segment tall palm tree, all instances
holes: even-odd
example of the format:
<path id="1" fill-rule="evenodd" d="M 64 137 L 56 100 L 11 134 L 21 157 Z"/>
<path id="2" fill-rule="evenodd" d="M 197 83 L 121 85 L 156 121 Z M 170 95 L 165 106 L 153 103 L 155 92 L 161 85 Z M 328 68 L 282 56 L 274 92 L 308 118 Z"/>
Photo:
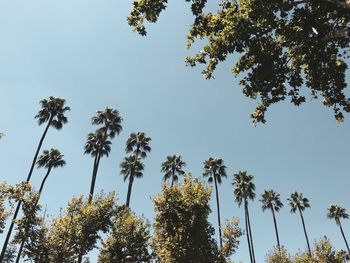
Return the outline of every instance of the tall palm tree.
<path id="1" fill-rule="evenodd" d="M 250 256 L 251 263 L 255 263 L 255 255 L 254 250 L 252 233 L 249 214 L 248 204 L 248 200 L 254 200 L 255 196 L 256 196 L 255 191 L 255 186 L 252 181 L 254 177 L 252 175 L 248 175 L 246 171 L 240 171 L 236 174 L 234 174 L 234 181 L 233 181 L 235 201 L 239 207 L 244 203 L 245 217 L 245 223 L 246 227 L 247 239 Z"/>
<path id="2" fill-rule="evenodd" d="M 104 110 L 98 110 L 96 116 L 92 117 L 91 121 L 93 125 L 104 125 L 94 133 L 99 136 L 99 142 L 96 149 L 92 150 L 88 150 L 91 149 L 91 142 L 89 142 L 89 137 L 91 133 L 88 136 L 88 141 L 85 146 L 85 153 L 90 153 L 95 157 L 94 161 L 91 184 L 90 187 L 89 202 L 91 202 L 93 197 L 94 190 L 96 181 L 97 173 L 101 157 L 104 155 L 109 155 L 104 152 L 103 146 L 104 142 L 110 142 L 107 140 L 108 138 L 112 139 L 122 131 L 122 126 L 121 124 L 123 120 L 118 111 L 118 110 L 108 107 Z"/>
<path id="3" fill-rule="evenodd" d="M 301 217 L 304 232 L 307 243 L 308 251 L 310 257 L 312 257 L 311 250 L 307 233 L 305 225 L 304 217 L 303 216 L 303 212 L 306 208 L 310 208 L 309 200 L 307 198 L 303 197 L 303 194 L 301 193 L 296 192 L 292 193 L 290 198 L 286 199 L 288 200 L 291 207 L 291 213 L 296 213 L 298 210 Z"/>
<path id="4" fill-rule="evenodd" d="M 262 202 L 262 210 L 264 211 L 267 209 L 271 210 L 273 218 L 278 248 L 280 252 L 281 247 L 280 246 L 280 242 L 278 232 L 277 224 L 275 214 L 275 212 L 279 212 L 279 211 L 283 206 L 283 204 L 280 199 L 280 195 L 274 191 L 272 190 L 265 190 L 261 197 L 262 197 L 260 201 Z"/>
<path id="5" fill-rule="evenodd" d="M 164 172 L 164 181 L 171 178 L 171 186 L 177 181 L 179 176 L 183 175 L 185 173 L 183 169 L 186 165 L 186 164 L 182 159 L 181 155 L 173 155 L 171 156 L 167 156 L 166 160 L 162 163 L 161 168 L 161 172 Z"/>
<path id="6" fill-rule="evenodd" d="M 92 201 L 94 190 L 99 163 L 101 157 L 106 156 L 108 157 L 109 154 L 111 149 L 110 144 L 111 146 L 111 141 L 107 140 L 107 138 L 104 134 L 104 131 L 100 130 L 98 130 L 94 133 L 89 133 L 87 137 L 87 141 L 84 147 L 84 154 L 92 154 L 90 155 L 94 157 L 94 162 L 92 178 L 91 187 L 90 185 L 89 203 Z"/>
<path id="7" fill-rule="evenodd" d="M 42 135 L 35 153 L 26 181 L 29 182 L 31 178 L 36 161 L 42 145 L 48 131 L 49 127 L 53 127 L 59 131 L 68 120 L 65 114 L 67 111 L 71 111 L 69 107 L 65 106 L 65 100 L 60 98 L 51 96 L 47 99 L 40 100 L 41 108 L 42 108 L 34 118 L 38 120 L 38 124 L 41 125 L 47 123 L 46 127 Z M 3 260 L 14 225 L 14 221 L 16 220 L 21 205 L 21 201 L 19 201 L 16 208 L 4 243 L 0 257 L 0 262 L 4 261 Z"/>
<path id="8" fill-rule="evenodd" d="M 152 138 L 145 136 L 147 135 L 143 132 L 139 132 L 135 133 L 131 133 L 126 143 L 126 153 L 130 153 L 137 157 L 137 159 L 144 158 L 148 155 L 146 154 L 151 151 L 150 143 L 151 139 Z"/>
<path id="9" fill-rule="evenodd" d="M 59 167 L 63 167 L 66 163 L 63 159 L 63 155 L 61 154 L 59 150 L 52 148 L 49 150 L 44 150 L 42 154 L 38 158 L 37 162 L 36 163 L 38 168 L 45 167 L 47 170 L 46 174 L 43 179 L 41 183 L 35 205 L 32 207 L 36 207 L 38 203 L 46 181 L 52 169 Z M 20 259 L 22 251 L 25 241 L 22 241 L 21 245 L 20 246 L 16 260 L 16 263 L 18 263 Z"/>
<path id="10" fill-rule="evenodd" d="M 341 207 L 341 206 L 334 204 L 328 208 L 328 210 L 327 217 L 330 219 L 335 219 L 336 224 L 340 227 L 341 233 L 345 242 L 348 252 L 350 255 L 350 251 L 349 246 L 344 234 L 340 219 L 342 218 L 345 219 L 349 219 L 349 215 L 346 211 L 346 209 Z"/>
<path id="11" fill-rule="evenodd" d="M 97 111 L 97 115 L 91 118 L 93 119 L 91 120 L 93 125 L 102 125 L 104 126 L 99 129 L 106 135 L 112 139 L 122 131 L 122 126 L 121 124 L 123 120 L 119 113 L 119 111 L 115 109 L 108 107 L 106 107 L 106 109 L 102 111 L 102 110 Z"/>
<path id="12" fill-rule="evenodd" d="M 219 195 L 218 188 L 218 184 L 221 184 L 222 181 L 222 177 L 227 177 L 226 172 L 226 167 L 224 163 L 223 159 L 216 158 L 210 157 L 210 158 L 204 161 L 204 168 L 203 175 L 204 177 L 208 177 L 208 182 L 210 183 L 214 182 L 216 195 L 217 211 L 218 220 L 219 234 L 220 248 L 222 248 L 222 232 L 221 227 L 220 210 Z"/>
<path id="13" fill-rule="evenodd" d="M 129 178 L 128 193 L 127 191 L 126 207 L 130 207 L 130 202 L 132 187 L 134 179 L 135 178 L 141 178 L 143 175 L 144 166 L 141 162 L 135 155 L 132 155 L 128 157 L 125 157 L 123 162 L 120 165 L 121 169 L 121 173 L 124 177 L 124 181 L 128 180 Z"/>

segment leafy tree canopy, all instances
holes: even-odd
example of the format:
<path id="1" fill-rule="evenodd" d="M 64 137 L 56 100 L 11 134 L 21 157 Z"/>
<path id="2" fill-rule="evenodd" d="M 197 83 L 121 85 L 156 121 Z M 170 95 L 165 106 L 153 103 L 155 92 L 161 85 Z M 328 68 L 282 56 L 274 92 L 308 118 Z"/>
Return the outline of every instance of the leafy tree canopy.
<path id="1" fill-rule="evenodd" d="M 307 94 L 315 99 L 320 96 L 325 106 L 332 108 L 337 121 L 343 122 L 345 112 L 350 112 L 350 100 L 346 95 L 346 82 L 345 77 L 349 62 L 350 40 L 350 0 L 275 0 L 271 1 L 253 0 L 229 0 L 217 1 L 218 5 L 217 10 L 210 12 L 206 11 L 207 0 L 185 0 L 191 3 L 191 9 L 194 16 L 194 21 L 187 34 L 187 45 L 189 49 L 198 38 L 206 40 L 205 44 L 198 53 L 185 59 L 188 66 L 204 65 L 203 76 L 207 79 L 213 78 L 213 74 L 218 64 L 235 55 L 239 58 L 230 70 L 236 76 L 242 76 L 240 82 L 244 95 L 258 101 L 255 112 L 251 114 L 254 124 L 261 122 L 266 123 L 265 113 L 272 104 L 289 99 L 296 107 L 305 102 Z M 145 22 L 156 23 L 161 12 L 167 7 L 168 0 L 135 0 L 128 21 L 129 25 L 142 35 L 146 35 Z"/>

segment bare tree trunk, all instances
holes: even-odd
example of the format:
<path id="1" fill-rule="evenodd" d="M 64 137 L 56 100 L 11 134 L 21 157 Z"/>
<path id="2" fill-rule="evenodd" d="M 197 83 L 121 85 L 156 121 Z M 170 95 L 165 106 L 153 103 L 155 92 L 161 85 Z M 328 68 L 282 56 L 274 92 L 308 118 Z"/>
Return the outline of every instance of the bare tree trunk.
<path id="1" fill-rule="evenodd" d="M 307 243 L 308 248 L 309 256 L 312 257 L 311 250 L 308 237 L 306 230 L 305 224 L 301 209 L 299 208 L 298 207 L 300 214 L 301 218 L 304 231 L 305 236 Z"/>
<path id="2" fill-rule="evenodd" d="M 277 224 L 275 216 L 274 207 L 271 208 L 271 209 L 273 217 L 275 230 L 277 241 L 278 248 L 279 252 L 281 251 L 280 242 L 278 232 Z"/>
<path id="3" fill-rule="evenodd" d="M 132 188 L 133 181 L 134 179 L 133 175 L 130 175 L 129 183 L 128 187 L 127 198 L 126 203 L 126 207 L 129 207 L 130 205 L 130 200 Z"/>
<path id="4" fill-rule="evenodd" d="M 344 240 L 349 254 L 350 254 L 350 251 L 349 246 L 344 234 L 342 226 L 340 220 L 339 221 L 339 225 L 341 232 L 342 235 Z"/>
<path id="5" fill-rule="evenodd" d="M 222 249 L 222 235 L 221 224 L 220 213 L 219 196 L 217 183 L 217 179 L 215 175 L 214 174 L 214 179 L 216 194 L 217 210 L 218 221 L 219 231 L 220 245 L 220 249 Z"/>
<path id="6" fill-rule="evenodd" d="M 251 244 L 252 255 L 254 263 L 256 263 L 254 248 L 253 241 L 252 233 L 251 228 L 250 219 L 248 207 L 248 201 L 246 205 L 247 207 L 247 214 L 248 222 L 249 232 Z"/>
<path id="7" fill-rule="evenodd" d="M 254 263 L 253 260 L 251 248 L 250 236 L 249 235 L 248 218 L 247 209 L 246 200 L 244 205 L 245 217 L 245 221 L 246 233 L 248 245 L 250 258 L 250 262 L 253 263 Z"/>

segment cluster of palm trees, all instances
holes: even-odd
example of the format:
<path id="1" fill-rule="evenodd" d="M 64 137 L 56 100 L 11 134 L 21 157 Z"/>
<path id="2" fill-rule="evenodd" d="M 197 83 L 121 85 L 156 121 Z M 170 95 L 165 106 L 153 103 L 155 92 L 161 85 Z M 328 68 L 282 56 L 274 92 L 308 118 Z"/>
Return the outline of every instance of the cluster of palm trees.
<path id="1" fill-rule="evenodd" d="M 35 117 L 40 125 L 47 123 L 37 147 L 26 181 L 29 182 L 33 173 L 35 165 L 46 168 L 46 172 L 40 186 L 36 203 L 38 203 L 46 181 L 53 168 L 65 166 L 64 156 L 56 149 L 45 150 L 39 155 L 44 140 L 50 127 L 60 130 L 67 121 L 65 113 L 71 109 L 65 105 L 65 99 L 50 97 L 39 102 L 42 108 Z M 92 155 L 94 160 L 88 202 L 92 202 L 101 157 L 108 156 L 111 150 L 112 139 L 122 131 L 122 118 L 117 110 L 107 107 L 96 114 L 91 120 L 92 125 L 99 126 L 95 131 L 88 134 L 83 153 Z M 120 174 L 124 177 L 124 181 L 128 180 L 128 188 L 125 206 L 130 207 L 131 196 L 134 179 L 142 177 L 144 169 L 143 161 L 151 150 L 150 143 L 152 139 L 143 132 L 133 132 L 127 139 L 125 148 L 126 156 L 120 164 L 121 170 Z M 249 214 L 249 201 L 253 201 L 256 197 L 253 176 L 244 171 L 240 171 L 234 175 L 233 184 L 235 201 L 239 207 L 244 206 L 246 235 L 251 263 L 256 263 L 252 231 Z M 227 176 L 223 159 L 210 157 L 203 164 L 203 176 L 208 179 L 208 183 L 214 183 L 217 209 L 219 240 L 220 247 L 222 248 L 222 233 L 220 213 L 219 188 L 223 178 Z M 187 165 L 182 159 L 181 155 L 169 155 L 161 165 L 161 170 L 164 174 L 164 181 L 171 180 L 171 188 L 185 172 L 183 168 Z M 272 214 L 276 236 L 278 249 L 281 249 L 276 217 L 276 213 L 284 206 L 279 194 L 272 190 L 266 190 L 261 194 L 262 211 L 270 210 Z M 301 219 L 309 253 L 311 257 L 311 251 L 303 215 L 304 210 L 310 207 L 309 200 L 301 193 L 295 192 L 287 199 L 291 208 L 291 213 L 299 212 Z M 345 209 L 337 205 L 331 205 L 328 210 L 328 217 L 335 220 L 340 229 L 350 255 L 350 250 L 342 228 L 340 219 L 350 218 Z M 21 206 L 21 201 L 18 201 L 0 256 L 0 262 L 2 262 L 13 230 L 14 224 Z M 24 242 L 20 246 L 16 262 L 19 262 Z M 81 262 L 82 258 L 77 261 Z"/>

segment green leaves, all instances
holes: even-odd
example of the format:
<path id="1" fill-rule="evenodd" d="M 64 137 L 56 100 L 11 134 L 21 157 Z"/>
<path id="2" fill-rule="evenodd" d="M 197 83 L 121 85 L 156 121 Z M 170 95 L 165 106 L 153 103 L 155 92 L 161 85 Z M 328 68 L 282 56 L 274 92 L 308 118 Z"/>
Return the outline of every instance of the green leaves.
<path id="1" fill-rule="evenodd" d="M 198 53 L 186 58 L 186 64 L 193 67 L 201 63 L 204 67 L 202 72 L 204 79 L 212 78 L 218 64 L 233 55 L 238 58 L 231 70 L 235 76 L 242 76 L 240 83 L 244 95 L 257 101 L 256 110 L 251 115 L 254 124 L 266 122 L 265 114 L 272 104 L 288 100 L 297 107 L 306 101 L 307 92 L 312 99 L 318 96 L 323 97 L 325 106 L 333 109 L 335 119 L 341 123 L 344 119 L 344 112 L 350 112 L 350 100 L 346 95 L 346 88 L 345 75 L 348 67 L 350 42 L 350 5 L 343 1 L 332 0 L 316 1 L 295 1 L 227 0 L 223 0 L 213 12 L 205 12 L 206 0 L 185 0 L 192 3 L 191 9 L 194 16 L 194 21 L 187 34 L 187 45 L 188 49 L 197 40 L 206 40 L 206 43 Z M 146 35 L 145 21 L 154 23 L 165 8 L 167 1 L 141 1 L 134 1 L 134 6 L 128 19 L 129 24 L 142 35 Z M 302 87 L 306 87 L 308 92 L 301 91 Z"/>

